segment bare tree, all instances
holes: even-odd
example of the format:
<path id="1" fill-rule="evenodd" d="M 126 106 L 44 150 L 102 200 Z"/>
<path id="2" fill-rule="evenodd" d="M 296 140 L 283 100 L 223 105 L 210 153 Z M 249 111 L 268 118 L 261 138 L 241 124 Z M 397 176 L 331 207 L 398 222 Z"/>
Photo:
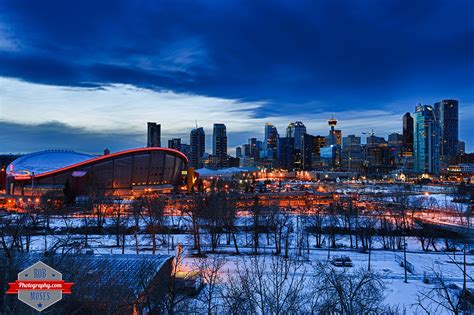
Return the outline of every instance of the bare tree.
<path id="1" fill-rule="evenodd" d="M 303 312 L 305 304 L 305 295 L 302 293 L 305 285 L 305 268 L 300 262 L 283 258 L 279 256 L 274 256 L 269 260 L 263 256 L 254 256 L 248 260 L 243 259 L 238 261 L 236 275 L 229 275 L 226 285 L 226 289 L 223 297 L 225 309 L 228 313 L 234 313 L 238 310 L 243 313 L 278 314 L 283 314 Z"/>
<path id="2" fill-rule="evenodd" d="M 164 197 L 159 195 L 154 194 L 152 195 L 148 195 L 143 197 L 144 212 L 142 212 L 142 216 L 147 226 L 148 231 L 151 235 L 152 241 L 152 254 L 155 255 L 157 246 L 156 239 L 156 235 L 159 231 L 164 229 L 164 212 L 166 204 Z"/>
<path id="3" fill-rule="evenodd" d="M 253 233 L 252 237 L 253 245 L 253 250 L 254 256 L 258 254 L 259 247 L 260 233 L 262 217 L 262 207 L 260 204 L 259 199 L 257 195 L 255 195 L 253 203 L 249 210 L 251 214 L 253 226 Z"/>
<path id="4" fill-rule="evenodd" d="M 383 291 L 385 287 L 383 282 L 378 274 L 362 268 L 350 274 L 346 269 L 341 271 L 334 268 L 326 263 L 318 263 L 314 266 L 315 276 L 312 286 L 313 290 L 311 303 L 313 313 L 336 314 L 375 314 L 382 313 L 383 306 L 382 303 L 384 298 Z"/>
<path id="5" fill-rule="evenodd" d="M 318 248 L 322 248 L 323 234 L 324 216 L 320 207 L 318 206 L 317 206 L 312 214 L 309 219 L 310 229 L 311 233 L 314 235 L 315 239 L 315 247 Z"/>
<path id="6" fill-rule="evenodd" d="M 291 216 L 288 212 L 283 210 L 277 206 L 269 206 L 271 207 L 266 207 L 264 212 L 267 228 L 272 234 L 272 240 L 274 244 L 275 248 L 274 255 L 280 255 L 282 251 L 282 243 L 286 237 L 290 235 L 290 227 L 292 224 L 291 220 Z"/>
<path id="7" fill-rule="evenodd" d="M 98 229 L 102 229 L 105 223 L 105 219 L 108 206 L 109 200 L 105 186 L 100 185 L 96 184 L 91 186 L 90 191 L 88 197 L 88 201 L 86 204 L 86 206 L 91 213 L 95 216 L 96 220 L 96 224 Z"/>
<path id="8" fill-rule="evenodd" d="M 354 240 L 353 234 L 355 234 L 355 238 L 357 239 L 357 230 L 358 214 L 358 210 L 356 206 L 354 206 L 352 199 L 348 199 L 347 206 L 343 205 L 342 210 L 341 216 L 343 223 L 344 227 L 347 231 L 349 235 L 350 245 L 351 249 L 352 247 L 353 249 L 356 242 L 354 244 Z"/>
<path id="9" fill-rule="evenodd" d="M 90 231 L 94 221 L 92 216 L 93 210 L 93 206 L 94 208 L 92 201 L 88 200 L 84 205 L 84 209 L 82 213 L 82 230 L 84 237 L 84 247 L 89 247 L 89 237 Z"/>
<path id="10" fill-rule="evenodd" d="M 28 226 L 28 215 L 24 214 L 19 214 L 13 215 L 7 214 L 3 214 L 0 218 L 0 236 L 1 248 L 4 254 L 8 258 L 12 258 L 16 252 L 23 252 L 24 248 L 22 238 Z"/>
<path id="11" fill-rule="evenodd" d="M 375 234 L 376 221 L 374 218 L 367 216 L 363 217 L 360 217 L 360 225 L 361 241 L 363 249 L 368 251 L 368 269 L 370 272 L 371 268 L 371 259 L 372 243 L 373 237 Z"/>
<path id="12" fill-rule="evenodd" d="M 194 248 L 197 252 L 198 256 L 202 256 L 201 249 L 201 243 L 200 224 L 202 216 L 205 206 L 205 201 L 204 197 L 202 193 L 197 193 L 192 195 L 190 205 L 184 209 L 184 211 L 191 221 L 191 227 L 193 235 L 193 240 Z"/>
<path id="13" fill-rule="evenodd" d="M 336 232 L 339 225 L 338 213 L 340 213 L 339 208 L 342 206 L 338 203 L 330 203 L 328 207 L 327 206 L 328 211 L 326 219 L 327 241 L 327 245 L 328 253 L 327 257 L 328 261 L 330 259 L 330 255 L 331 247 L 334 248 L 336 247 Z"/>
<path id="14" fill-rule="evenodd" d="M 227 233 L 227 245 L 230 245 L 230 239 L 232 239 L 234 246 L 236 254 L 240 254 L 238 245 L 237 236 L 238 228 L 236 222 L 238 218 L 238 210 L 237 205 L 235 200 L 237 199 L 235 194 L 229 194 L 224 211 L 224 227 Z"/>
<path id="15" fill-rule="evenodd" d="M 219 190 L 221 191 L 211 191 L 207 198 L 207 204 L 204 208 L 202 213 L 202 217 L 205 222 L 205 228 L 206 228 L 210 238 L 212 252 L 214 253 L 219 244 L 221 236 L 224 231 L 224 226 L 226 222 L 227 203 L 227 199 L 225 191 Z"/>
<path id="16" fill-rule="evenodd" d="M 435 251 L 439 251 L 438 250 L 436 246 L 437 241 L 436 240 L 436 234 L 437 230 L 432 225 L 428 224 L 427 224 L 416 230 L 416 237 L 419 241 L 421 245 L 423 251 L 429 251 L 430 249 L 430 245 Z"/>
<path id="17" fill-rule="evenodd" d="M 171 273 L 169 280 L 166 287 L 164 296 L 159 305 L 160 313 L 165 314 L 186 313 L 182 310 L 187 310 L 187 304 L 189 304 L 190 298 L 186 295 L 179 292 L 178 278 L 180 270 L 184 257 L 184 252 L 179 244 L 178 244 L 176 253 L 173 260 L 172 264 Z"/>
<path id="18" fill-rule="evenodd" d="M 52 213 L 54 213 L 58 208 L 56 197 L 53 192 L 50 191 L 38 197 L 39 201 L 39 206 L 43 215 L 43 216 L 45 220 L 47 230 L 48 229 L 50 228 L 50 220 Z"/>
<path id="19" fill-rule="evenodd" d="M 115 232 L 116 240 L 116 247 L 121 247 L 123 255 L 125 251 L 125 245 L 127 230 L 129 222 L 129 217 L 125 211 L 125 205 L 123 200 L 117 198 L 112 205 L 112 220 Z"/>
<path id="20" fill-rule="evenodd" d="M 452 203 L 452 207 L 457 217 L 457 220 L 461 228 L 461 233 L 460 237 L 463 248 L 463 262 L 462 266 L 463 270 L 463 291 L 467 291 L 467 253 L 471 238 L 473 234 L 472 229 L 472 214 L 473 206 L 474 205 L 470 204 L 466 206 L 460 203 Z M 472 200 L 473 192 L 469 190 L 464 190 L 462 184 L 454 196 L 455 200 Z"/>
<path id="21" fill-rule="evenodd" d="M 305 195 L 303 199 L 304 203 L 303 207 L 297 209 L 296 226 L 296 235 L 297 241 L 296 243 L 298 251 L 297 252 L 298 256 L 302 256 L 305 249 L 306 249 L 306 254 L 309 255 L 309 237 L 310 221 L 309 217 L 313 207 L 312 202 L 311 196 Z"/>
<path id="22" fill-rule="evenodd" d="M 429 281 L 433 283 L 434 287 L 427 289 L 423 289 L 418 292 L 417 305 L 428 314 L 436 314 L 442 312 L 448 312 L 456 315 L 465 312 L 467 315 L 474 311 L 474 305 L 472 302 L 472 296 L 467 289 L 458 287 L 446 279 L 440 269 L 438 270 L 432 269 Z M 469 294 L 471 297 L 469 300 Z"/>
<path id="23" fill-rule="evenodd" d="M 206 308 L 207 314 L 218 313 L 218 305 L 219 307 L 218 298 L 220 295 L 219 283 L 221 283 L 223 279 L 222 280 L 221 270 L 225 263 L 226 263 L 226 259 L 222 256 L 218 255 L 214 255 L 206 258 L 200 258 L 194 263 L 194 267 L 198 272 L 202 282 L 205 286 L 200 293 L 199 298 L 204 304 Z"/>
<path id="24" fill-rule="evenodd" d="M 140 231 L 140 224 L 144 206 L 144 203 L 142 198 L 133 199 L 133 200 L 130 208 L 133 220 L 134 228 L 133 227 L 134 233 L 135 247 L 135 251 L 138 256 L 139 252 L 139 244 L 138 235 Z"/>
<path id="25" fill-rule="evenodd" d="M 407 283 L 408 281 L 407 257 L 406 252 L 407 246 L 406 237 L 409 228 L 408 219 L 408 214 L 409 202 L 408 195 L 401 191 L 397 191 L 392 198 L 394 206 L 395 212 L 395 220 L 397 229 L 400 233 L 402 237 L 400 239 L 399 243 L 398 248 L 402 248 L 404 253 L 404 264 L 403 262 L 404 270 L 404 282 Z M 400 243 L 403 242 L 403 244 Z"/>

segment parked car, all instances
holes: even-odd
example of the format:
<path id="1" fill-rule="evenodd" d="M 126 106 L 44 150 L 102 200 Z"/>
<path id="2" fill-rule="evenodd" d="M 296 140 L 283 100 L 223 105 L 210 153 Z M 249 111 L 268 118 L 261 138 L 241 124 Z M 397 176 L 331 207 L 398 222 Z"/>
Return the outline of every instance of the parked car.
<path id="1" fill-rule="evenodd" d="M 335 266 L 338 267 L 352 267 L 353 265 L 351 258 L 348 256 L 342 255 L 340 256 L 333 256 L 331 263 Z"/>

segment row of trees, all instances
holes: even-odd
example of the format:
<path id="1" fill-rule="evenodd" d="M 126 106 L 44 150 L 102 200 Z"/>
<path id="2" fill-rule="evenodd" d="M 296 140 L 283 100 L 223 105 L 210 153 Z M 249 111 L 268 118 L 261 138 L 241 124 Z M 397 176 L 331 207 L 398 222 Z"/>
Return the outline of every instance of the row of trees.
<path id="1" fill-rule="evenodd" d="M 243 257 L 238 260 L 234 270 L 225 269 L 226 259 L 220 255 L 213 255 L 206 258 L 202 257 L 195 260 L 194 268 L 199 274 L 205 286 L 197 296 L 177 298 L 170 290 L 161 307 L 166 307 L 166 313 L 170 314 L 191 312 L 201 314 L 287 314 L 306 313 L 316 314 L 320 313 L 337 314 L 393 313 L 397 310 L 383 304 L 385 286 L 379 275 L 366 269 L 361 269 L 351 274 L 346 270 L 337 270 L 325 263 L 316 263 L 309 268 L 300 261 L 273 255 L 269 256 L 262 255 Z"/>
<path id="2" fill-rule="evenodd" d="M 206 258 L 202 257 L 195 260 L 194 268 L 199 274 L 205 286 L 197 296 L 176 295 L 172 288 L 176 286 L 170 285 L 168 293 L 160 306 L 164 313 L 233 314 L 297 314 L 301 313 L 312 314 L 406 314 L 408 307 L 411 312 L 431 314 L 443 313 L 460 314 L 474 311 L 474 304 L 467 291 L 462 291 L 445 278 L 441 271 L 434 272 L 435 281 L 433 287 L 421 288 L 417 293 L 417 302 L 408 306 L 391 305 L 385 302 L 387 288 L 383 278 L 379 273 L 363 268 L 353 270 L 336 268 L 325 262 L 315 262 L 309 265 L 295 259 L 287 259 L 281 256 L 256 255 L 238 258 L 234 269 L 226 269 L 226 258 L 217 254 Z"/>
<path id="3" fill-rule="evenodd" d="M 192 234 L 193 246 L 198 256 L 203 254 L 203 248 L 208 248 L 215 253 L 222 244 L 233 246 L 236 254 L 241 254 L 240 246 L 251 247 L 253 254 L 257 254 L 264 248 L 273 248 L 274 253 L 288 258 L 291 249 L 295 249 L 298 257 L 309 253 L 311 247 L 321 248 L 326 245 L 329 259 L 332 249 L 337 247 L 342 236 L 348 240 L 348 247 L 369 253 L 369 260 L 375 237 L 381 244 L 383 249 L 406 250 L 406 236 L 412 236 L 418 239 L 423 250 L 438 250 L 438 239 L 445 239 L 445 249 L 455 251 L 455 245 L 466 247 L 459 236 L 453 233 L 441 233 L 428 226 L 421 227 L 415 224 L 414 216 L 421 208 L 420 202 L 410 202 L 407 196 L 403 194 L 395 195 L 388 206 L 387 200 L 373 203 L 371 209 L 362 209 L 356 206 L 351 198 L 341 199 L 324 206 L 312 204 L 311 197 L 305 196 L 305 206 L 298 209 L 283 208 L 277 205 L 261 205 L 257 195 L 249 208 L 239 208 L 239 197 L 217 185 L 208 193 L 194 193 L 187 207 L 181 208 L 181 216 L 168 216 L 165 211 L 171 202 L 164 196 L 152 194 L 142 196 L 130 202 L 98 193 L 82 204 L 80 214 L 82 225 L 71 227 L 71 223 L 67 220 L 69 213 L 63 209 L 55 208 L 49 198 L 29 207 L 20 223 L 27 226 L 16 244 L 22 250 L 29 251 L 31 235 L 50 233 L 50 214 L 61 214 L 63 223 L 62 232 L 83 235 L 83 247 L 89 247 L 89 234 L 115 234 L 115 245 L 126 251 L 127 235 L 133 234 L 135 253 L 139 253 L 143 234 L 148 235 L 151 242 L 152 254 L 156 253 L 158 245 L 173 242 L 172 234 L 177 231 L 183 232 L 182 228 L 187 228 Z"/>

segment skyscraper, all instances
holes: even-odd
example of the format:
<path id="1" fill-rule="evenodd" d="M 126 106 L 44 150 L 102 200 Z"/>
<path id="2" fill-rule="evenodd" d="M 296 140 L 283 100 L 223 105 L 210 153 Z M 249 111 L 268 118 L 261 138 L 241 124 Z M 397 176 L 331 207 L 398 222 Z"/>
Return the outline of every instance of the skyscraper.
<path id="1" fill-rule="evenodd" d="M 417 104 L 414 116 L 414 171 L 421 174 L 423 173 L 438 174 L 440 166 L 439 153 L 439 124 L 432 106 Z"/>
<path id="2" fill-rule="evenodd" d="M 342 139 L 342 164 L 345 169 L 351 171 L 359 171 L 363 163 L 363 149 L 361 143 L 361 138 L 354 135 L 348 135 Z"/>
<path id="3" fill-rule="evenodd" d="M 395 162 L 398 163 L 400 162 L 402 157 L 403 137 L 401 134 L 397 133 L 390 133 L 388 137 L 388 145 L 390 149 L 390 150 L 393 154 L 394 159 L 395 157 Z"/>
<path id="4" fill-rule="evenodd" d="M 205 150 L 205 133 L 203 127 L 198 127 L 200 128 L 193 129 L 190 134 L 190 151 L 189 164 L 191 167 L 200 168 L 202 167 L 202 158 L 204 154 Z"/>
<path id="5" fill-rule="evenodd" d="M 181 142 L 179 151 L 186 155 L 188 158 L 188 162 L 189 160 L 190 154 L 190 150 L 191 146 L 188 144 L 182 143 Z"/>
<path id="6" fill-rule="evenodd" d="M 248 144 L 243 144 L 243 154 L 245 157 L 249 157 L 251 156 L 250 145 Z"/>
<path id="7" fill-rule="evenodd" d="M 366 137 L 366 146 L 369 148 L 376 147 L 380 147 L 378 146 L 382 145 L 386 144 L 385 138 L 376 136 L 375 135 L 373 132 L 371 135 Z"/>
<path id="8" fill-rule="evenodd" d="M 405 156 L 409 157 L 413 155 L 414 129 L 414 124 L 413 119 L 408 111 L 403 117 L 403 135 L 402 144 L 403 156 Z"/>
<path id="9" fill-rule="evenodd" d="M 243 156 L 242 151 L 242 147 L 238 146 L 237 148 L 236 146 L 236 157 L 238 158 L 242 158 Z"/>
<path id="10" fill-rule="evenodd" d="M 342 139 L 342 146 L 344 150 L 344 148 L 348 148 L 352 145 L 361 145 L 361 137 L 358 137 L 354 135 L 348 135 Z"/>
<path id="11" fill-rule="evenodd" d="M 258 142 L 256 138 L 249 138 L 248 141 L 250 152 L 250 157 L 254 159 L 254 161 L 257 161 L 259 159 L 260 155 L 260 151 L 257 145 L 257 141 Z"/>
<path id="12" fill-rule="evenodd" d="M 457 150 L 457 154 L 458 156 L 461 155 L 465 154 L 465 142 L 463 141 L 458 141 Z"/>
<path id="13" fill-rule="evenodd" d="M 312 168 L 312 162 L 313 154 L 315 150 L 315 136 L 307 134 L 302 135 L 302 169 L 305 170 L 311 170 Z"/>
<path id="14" fill-rule="evenodd" d="M 181 138 L 173 138 L 168 140 L 168 148 L 174 149 L 177 150 L 181 150 Z"/>
<path id="15" fill-rule="evenodd" d="M 287 170 L 293 170 L 294 168 L 294 143 L 295 139 L 292 137 L 279 137 L 278 140 L 278 150 L 277 154 L 278 158 L 278 163 L 279 167 L 280 167 Z"/>
<path id="16" fill-rule="evenodd" d="M 161 147 L 161 125 L 154 122 L 148 122 L 147 125 L 147 147 Z"/>
<path id="17" fill-rule="evenodd" d="M 263 144 L 264 157 L 267 159 L 272 160 L 276 159 L 277 153 L 277 144 L 279 135 L 277 130 L 275 126 L 274 126 L 270 123 L 266 123 L 265 126 L 265 138 Z"/>
<path id="18" fill-rule="evenodd" d="M 443 100 L 434 104 L 435 114 L 440 127 L 440 158 L 445 165 L 455 162 L 457 153 L 458 135 L 458 100 L 449 99 L 447 100 Z"/>
<path id="19" fill-rule="evenodd" d="M 310 170 L 320 165 L 320 152 L 321 148 L 325 146 L 326 137 L 321 136 L 317 135 L 317 136 L 310 135 L 305 133 L 302 137 L 302 163 L 301 168 L 304 170 Z"/>
<path id="20" fill-rule="evenodd" d="M 288 138 L 294 138 L 294 149 L 297 150 L 301 150 L 302 148 L 302 135 L 306 133 L 306 129 L 305 125 L 301 122 L 299 121 L 295 121 L 297 122 L 291 123 L 289 124 L 287 128 L 286 135 Z"/>
<path id="21" fill-rule="evenodd" d="M 213 133 L 213 163 L 214 167 L 219 168 L 227 167 L 227 158 L 228 160 L 227 151 L 227 143 L 226 126 L 223 124 L 214 124 Z"/>
<path id="22" fill-rule="evenodd" d="M 388 145 L 390 146 L 397 147 L 401 147 L 403 142 L 403 137 L 401 134 L 397 133 L 392 133 L 388 135 Z"/>

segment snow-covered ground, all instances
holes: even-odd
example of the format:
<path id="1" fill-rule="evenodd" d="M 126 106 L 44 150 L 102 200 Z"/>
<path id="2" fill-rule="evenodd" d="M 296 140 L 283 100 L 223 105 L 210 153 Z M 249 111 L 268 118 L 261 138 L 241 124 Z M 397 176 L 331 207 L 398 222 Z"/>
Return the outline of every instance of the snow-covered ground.
<path id="1" fill-rule="evenodd" d="M 374 237 L 371 254 L 371 269 L 379 273 L 386 287 L 384 294 L 386 303 L 406 310 L 408 314 L 416 314 L 420 311 L 417 306 L 419 292 L 433 288 L 433 284 L 422 283 L 424 274 L 432 275 L 434 271 L 441 271 L 448 282 L 462 287 L 463 273 L 459 265 L 462 264 L 462 254 L 459 250 L 456 254 L 444 252 L 444 240 L 438 240 L 436 246 L 440 252 L 423 252 L 418 238 L 407 238 L 407 261 L 414 266 L 413 272 L 408 274 L 408 283 L 404 283 L 404 268 L 400 266 L 404 251 L 383 250 L 381 238 Z M 179 243 L 184 246 L 186 256 L 182 264 L 183 269 L 192 270 L 196 264 L 196 259 L 192 254 L 193 236 L 186 230 L 190 225 L 189 218 L 182 216 L 166 216 L 166 225 L 179 228 L 182 234 L 157 235 L 158 244 L 156 253 L 174 255 L 176 246 Z M 50 220 L 50 226 L 57 235 L 37 236 L 32 236 L 30 250 L 41 252 L 63 242 L 69 238 L 68 243 L 76 243 L 82 252 L 84 243 L 85 235 L 63 235 L 65 227 L 74 228 L 84 226 L 85 218 L 52 216 Z M 224 282 L 220 286 L 224 286 L 227 275 L 235 275 L 238 261 L 244 259 L 250 259 L 252 251 L 251 245 L 252 233 L 239 232 L 237 237 L 240 255 L 236 255 L 233 243 L 227 244 L 225 235 L 221 236 L 217 252 L 227 260 L 221 271 Z M 314 248 L 315 240 L 314 236 L 309 237 L 309 254 L 306 248 L 300 252 L 297 248 L 294 234 L 290 242 L 290 258 L 303 260 L 308 277 L 314 275 L 314 263 L 328 261 L 328 248 Z M 369 255 L 350 248 L 350 241 L 348 236 L 338 235 L 336 242 L 339 248 L 330 250 L 330 257 L 341 255 L 349 256 L 355 265 L 349 270 L 356 270 L 360 267 L 368 267 Z M 122 246 L 116 247 L 116 235 L 88 235 L 88 245 L 95 253 L 104 254 L 122 254 Z M 141 218 L 139 224 L 140 228 L 139 241 L 139 254 L 152 254 L 151 236 L 145 233 L 146 222 Z M 433 190 L 428 196 L 415 194 L 412 198 L 433 198 L 437 200 L 438 205 L 442 206 L 446 203 L 452 206 L 452 197 L 448 194 Z M 271 258 L 274 250 L 274 245 L 263 232 L 260 239 L 260 254 Z M 134 235 L 127 235 L 125 239 L 124 254 L 136 254 Z M 212 258 L 216 254 L 210 253 L 210 241 L 203 228 L 202 244 L 208 258 Z M 474 274 L 474 255 L 467 254 L 467 275 Z M 237 219 L 236 225 L 240 227 L 251 226 L 251 218 L 243 216 Z M 114 219 L 109 217 L 105 219 L 105 227 L 109 228 L 108 233 L 113 233 Z M 127 226 L 130 228 L 134 226 L 133 218 L 128 218 Z M 89 227 L 95 225 L 95 217 L 90 217 Z M 473 280 L 468 277 L 468 287 L 474 288 Z M 292 219 L 296 226 L 296 215 Z M 471 243 L 470 249 L 474 248 Z"/>
<path id="2" fill-rule="evenodd" d="M 459 251 L 454 259 L 453 253 L 437 252 L 422 252 L 419 243 L 415 238 L 408 238 L 407 243 L 407 261 L 414 266 L 414 272 L 408 274 L 408 283 L 404 283 L 404 269 L 399 263 L 403 256 L 403 251 L 396 251 L 382 250 L 379 240 L 374 241 L 374 249 L 371 253 L 371 269 L 380 273 L 386 286 L 385 297 L 385 303 L 392 305 L 397 305 L 402 309 L 406 309 L 409 314 L 414 314 L 418 312 L 416 305 L 419 291 L 430 289 L 433 285 L 422 283 L 424 273 L 432 274 L 433 270 L 437 271 L 441 270 L 448 281 L 462 287 L 463 274 L 461 269 L 453 261 L 462 263 L 462 256 Z M 185 247 L 185 251 L 188 255 L 183 262 L 183 269 L 193 270 L 197 260 L 191 256 L 192 238 L 191 234 L 158 235 L 158 242 L 157 254 L 175 254 L 172 245 L 176 246 L 178 242 Z M 235 273 L 237 261 L 241 259 L 249 259 L 252 248 L 246 244 L 244 234 L 239 234 L 238 239 L 241 255 L 234 255 L 234 244 L 227 245 L 223 236 L 217 251 L 226 258 L 226 263 L 222 269 L 223 279 Z M 308 277 L 314 274 L 313 266 L 317 261 L 327 262 L 328 253 L 327 249 L 310 247 L 309 254 L 304 250 L 302 256 L 298 256 L 298 251 L 292 243 L 289 254 L 294 259 L 300 259 L 304 262 Z M 89 246 L 97 253 L 107 254 L 109 253 L 122 254 L 122 247 L 115 247 L 116 239 L 115 235 L 88 235 Z M 355 270 L 359 267 L 368 267 L 368 254 L 360 252 L 346 248 L 331 249 L 330 256 L 339 255 L 345 255 L 350 257 L 355 265 L 349 269 Z M 140 254 L 152 254 L 151 240 L 149 235 L 139 234 Z M 36 236 L 32 238 L 31 251 L 43 251 L 45 244 L 45 236 Z M 135 254 L 135 241 L 132 235 L 128 235 L 125 242 L 125 254 Z M 259 253 L 271 257 L 273 250 L 273 245 L 266 245 L 267 239 L 263 234 L 261 240 L 262 248 Z M 46 236 L 46 246 L 50 247 L 60 240 L 64 240 L 67 236 Z M 468 274 L 473 274 L 474 256 L 469 254 L 467 258 L 468 266 Z M 346 246 L 349 242 L 347 237 L 340 237 L 337 242 Z M 83 242 L 85 236 L 79 235 L 74 235 L 71 240 Z M 204 237 L 203 241 L 205 249 L 209 250 Z M 474 283 L 469 279 L 469 287 L 474 287 Z M 208 252 L 208 258 L 216 255 Z M 314 243 L 314 239 L 310 239 L 310 244 Z M 161 240 L 165 240 L 169 244 L 164 244 Z M 438 245 L 442 249 L 442 244 Z"/>

